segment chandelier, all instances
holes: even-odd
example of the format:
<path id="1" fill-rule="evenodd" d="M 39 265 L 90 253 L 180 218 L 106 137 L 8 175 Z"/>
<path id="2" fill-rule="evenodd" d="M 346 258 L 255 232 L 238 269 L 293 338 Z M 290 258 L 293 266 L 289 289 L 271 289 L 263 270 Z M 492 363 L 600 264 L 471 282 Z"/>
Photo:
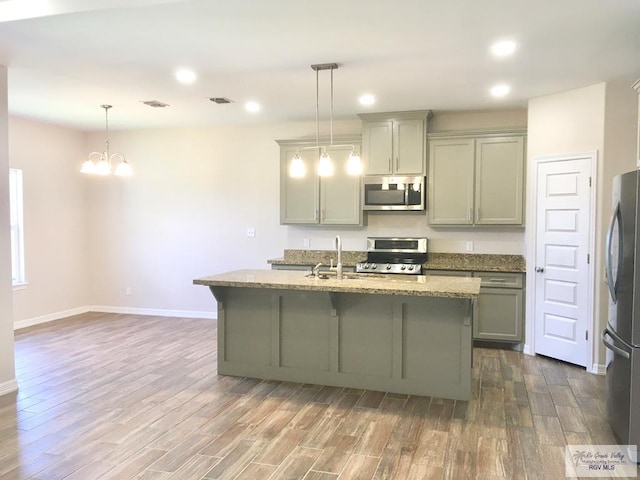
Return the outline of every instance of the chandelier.
<path id="1" fill-rule="evenodd" d="M 132 170 L 124 155 L 120 153 L 116 153 L 110 154 L 109 145 L 108 110 L 113 107 L 110 105 L 100 105 L 105 111 L 105 121 L 106 129 L 105 148 L 104 152 L 93 152 L 89 154 L 80 171 L 82 173 L 98 175 L 110 175 L 112 171 L 113 162 L 120 161 L 112 174 L 119 176 L 131 176 Z"/>
<path id="2" fill-rule="evenodd" d="M 329 176 L 333 174 L 334 168 L 332 160 L 328 151 L 333 148 L 352 147 L 346 167 L 347 173 L 351 175 L 360 175 L 362 172 L 362 166 L 359 154 L 356 151 L 354 145 L 333 145 L 333 71 L 338 68 L 338 63 L 327 63 L 325 64 L 315 64 L 310 66 L 316 73 L 316 147 L 302 147 L 298 149 L 292 159 L 290 166 L 289 173 L 291 177 L 304 177 L 306 171 L 303 159 L 299 152 L 301 150 L 312 149 L 317 150 L 320 154 L 317 170 L 318 176 Z M 319 138 L 319 70 L 330 70 L 330 141 L 329 145 L 320 145 Z"/>

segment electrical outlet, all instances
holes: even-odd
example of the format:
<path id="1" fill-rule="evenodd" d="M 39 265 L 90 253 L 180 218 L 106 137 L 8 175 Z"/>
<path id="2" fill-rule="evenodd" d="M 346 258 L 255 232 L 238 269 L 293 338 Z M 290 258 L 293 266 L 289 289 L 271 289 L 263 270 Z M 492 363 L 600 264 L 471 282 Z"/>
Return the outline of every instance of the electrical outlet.
<path id="1" fill-rule="evenodd" d="M 125 294 L 126 296 L 130 296 L 132 294 L 131 289 L 130 285 L 129 287 L 128 285 L 125 289 Z"/>
<path id="2" fill-rule="evenodd" d="M 465 248 L 467 252 L 472 252 L 474 248 L 473 242 L 472 241 L 468 241 L 466 242 L 466 246 Z"/>
<path id="3" fill-rule="evenodd" d="M 310 240 L 309 238 L 305 238 L 303 241 L 303 244 L 304 248 L 309 248 L 310 246 Z"/>
<path id="4" fill-rule="evenodd" d="M 256 231 L 254 227 L 248 227 L 246 233 L 247 237 L 252 238 L 254 238 L 256 235 Z"/>

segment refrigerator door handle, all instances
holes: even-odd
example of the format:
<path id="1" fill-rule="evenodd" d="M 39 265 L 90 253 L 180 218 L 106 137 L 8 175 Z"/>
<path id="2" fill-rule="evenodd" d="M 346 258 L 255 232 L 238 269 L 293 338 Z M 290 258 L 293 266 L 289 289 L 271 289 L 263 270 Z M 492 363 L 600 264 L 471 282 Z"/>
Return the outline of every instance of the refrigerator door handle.
<path id="1" fill-rule="evenodd" d="M 616 346 L 614 342 L 617 341 L 620 343 L 624 343 L 617 334 L 608 328 L 605 328 L 602 333 L 601 336 L 602 341 L 605 346 L 617 354 L 627 359 L 631 358 L 629 352 L 628 352 L 617 346 Z M 610 336 L 613 340 L 613 342 L 608 340 L 607 336 Z"/>
<path id="2" fill-rule="evenodd" d="M 620 204 L 618 200 L 606 236 L 606 245 L 605 264 L 607 279 L 607 283 L 612 302 L 617 303 L 617 295 L 616 291 L 617 283 L 617 278 L 613 278 L 612 251 L 611 253 L 612 246 L 613 234 L 616 222 L 618 222 L 618 229 L 619 235 L 621 235 L 620 212 Z M 622 245 L 620 241 L 618 243 L 618 269 L 621 268 L 622 254 Z"/>

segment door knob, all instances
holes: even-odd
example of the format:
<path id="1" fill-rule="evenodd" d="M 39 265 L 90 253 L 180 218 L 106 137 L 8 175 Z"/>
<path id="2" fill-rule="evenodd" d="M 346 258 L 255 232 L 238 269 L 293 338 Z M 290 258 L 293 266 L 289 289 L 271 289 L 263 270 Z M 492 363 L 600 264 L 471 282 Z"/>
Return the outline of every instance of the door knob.
<path id="1" fill-rule="evenodd" d="M 535 270 L 538 273 L 543 273 L 544 271 L 544 267 L 536 267 Z"/>

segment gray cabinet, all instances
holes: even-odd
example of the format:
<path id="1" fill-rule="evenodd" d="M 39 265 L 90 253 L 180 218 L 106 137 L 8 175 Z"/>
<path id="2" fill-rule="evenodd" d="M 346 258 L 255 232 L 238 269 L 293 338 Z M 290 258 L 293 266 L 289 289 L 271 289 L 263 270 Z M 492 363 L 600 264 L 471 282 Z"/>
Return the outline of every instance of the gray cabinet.
<path id="1" fill-rule="evenodd" d="M 428 206 L 428 220 L 430 225 L 440 226 L 489 225 L 523 225 L 524 211 L 524 173 L 525 143 L 523 134 L 501 135 L 438 137 L 431 137 L 429 143 Z"/>
<path id="2" fill-rule="evenodd" d="M 463 271 L 427 270 L 424 275 L 459 276 L 472 276 L 481 278 L 481 288 L 477 303 L 473 324 L 473 339 L 495 342 L 521 343 L 524 339 L 524 292 L 523 287 L 524 283 L 523 274 L 515 273 L 473 272 Z"/>
<path id="3" fill-rule="evenodd" d="M 396 112 L 380 114 L 359 114 L 363 122 L 363 149 L 362 153 L 366 174 L 377 175 L 407 174 L 414 175 L 425 175 L 425 161 L 426 123 L 431 111 L 413 111 L 411 112 Z"/>
<path id="4" fill-rule="evenodd" d="M 346 165 L 352 147 L 331 148 L 329 152 L 334 164 L 334 175 L 323 178 L 317 175 L 318 150 L 312 149 L 299 150 L 308 144 L 287 141 L 278 141 L 281 147 L 280 184 L 281 182 L 280 203 L 280 224 L 335 225 L 362 225 L 361 190 L 361 177 L 346 174 Z M 306 174 L 301 178 L 292 178 L 289 174 L 289 168 L 293 157 L 298 150 L 306 165 Z M 349 141 L 359 150 L 359 137 L 356 141 Z"/>
<path id="5" fill-rule="evenodd" d="M 523 275 L 515 273 L 504 273 L 474 272 L 473 277 L 480 277 L 482 281 L 473 328 L 473 339 L 482 340 L 519 343 L 523 341 L 524 311 Z"/>

